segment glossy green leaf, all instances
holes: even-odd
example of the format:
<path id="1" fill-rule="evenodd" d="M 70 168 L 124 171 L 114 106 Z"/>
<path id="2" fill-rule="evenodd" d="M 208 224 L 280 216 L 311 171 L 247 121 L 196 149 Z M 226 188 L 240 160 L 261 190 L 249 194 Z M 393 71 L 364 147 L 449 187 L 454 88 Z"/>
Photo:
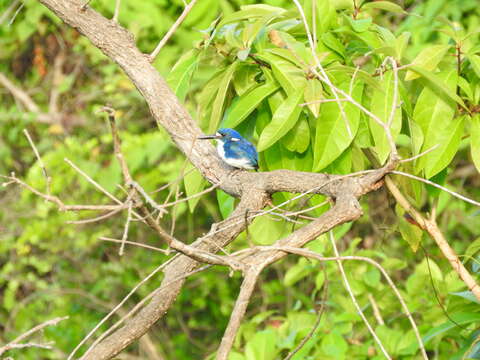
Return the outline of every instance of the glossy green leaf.
<path id="1" fill-rule="evenodd" d="M 419 97 L 416 104 L 413 115 L 413 119 L 420 127 L 424 136 L 424 142 L 420 152 L 425 151 L 437 145 L 436 149 L 418 159 L 415 165 L 416 173 L 424 168 L 427 178 L 432 177 L 448 165 L 457 151 L 463 132 L 464 121 L 463 117 L 454 119 L 455 109 L 455 103 L 451 101 L 446 102 L 429 88 L 424 88 Z M 450 89 L 456 86 L 456 72 L 454 69 L 440 75 Z"/>
<path id="2" fill-rule="evenodd" d="M 304 99 L 307 104 L 308 108 L 316 118 L 319 116 L 320 106 L 320 101 L 323 97 L 323 90 L 322 85 L 320 81 L 316 79 L 309 79 L 305 88 L 304 93 Z"/>
<path id="3" fill-rule="evenodd" d="M 285 135 L 296 123 L 302 109 L 299 105 L 303 99 L 303 89 L 290 96 L 282 103 L 274 114 L 271 121 L 261 133 L 258 143 L 258 151 L 263 151 L 272 145 Z"/>
<path id="4" fill-rule="evenodd" d="M 395 86 L 392 72 L 384 74 L 383 79 L 381 82 L 382 91 L 373 91 L 370 109 L 383 123 L 389 123 L 392 113 L 392 109 L 394 102 L 394 98 Z M 390 147 L 384 128 L 374 120 L 370 118 L 369 121 L 370 129 L 375 145 L 374 149 L 378 156 L 380 163 L 383 164 L 390 154 Z M 393 139 L 395 140 L 401 129 L 401 110 L 398 106 L 394 112 L 390 129 Z M 397 91 L 397 104 L 400 104 L 400 96 Z"/>
<path id="5" fill-rule="evenodd" d="M 335 102 L 323 103 L 320 112 L 320 117 L 317 119 L 315 141 L 314 158 L 314 171 L 320 171 L 335 160 L 349 146 L 356 134 L 359 124 L 360 110 L 355 106 L 346 102 L 341 103 L 344 109 L 345 114 L 348 121 L 351 132 L 351 137 L 348 132 L 346 122 L 340 110 L 339 105 Z M 363 92 L 363 83 L 357 83 L 353 90 L 352 96 L 359 102 Z M 349 83 L 342 86 L 348 88 Z"/>
<path id="6" fill-rule="evenodd" d="M 455 87 L 449 86 L 444 82 L 440 76 L 431 72 L 425 70 L 419 67 L 413 65 L 408 68 L 422 76 L 423 79 L 426 86 L 430 87 L 436 94 L 448 100 L 449 99 L 456 102 L 460 105 L 466 110 L 468 110 L 463 101 L 455 92 Z"/>
<path id="7" fill-rule="evenodd" d="M 234 62 L 226 69 L 219 83 L 218 91 L 212 106 L 212 112 L 208 129 L 209 134 L 210 133 L 214 132 L 217 128 L 223 113 L 224 104 L 226 99 L 226 95 L 232 78 L 235 71 L 239 63 L 238 62 Z"/>
<path id="8" fill-rule="evenodd" d="M 336 16 L 335 8 L 334 7 L 329 0 L 303 0 L 303 7 L 306 19 L 310 30 L 312 34 L 321 34 L 326 32 L 334 21 Z"/>
<path id="9" fill-rule="evenodd" d="M 270 95 L 278 89 L 280 85 L 276 82 L 268 82 L 264 84 L 251 90 L 242 96 L 230 108 L 224 123 L 224 127 L 233 128 L 242 122 L 247 116 L 253 112 L 266 97 Z"/>
<path id="10" fill-rule="evenodd" d="M 289 96 L 293 95 L 303 89 L 306 83 L 306 78 L 304 73 L 301 69 L 291 62 L 271 53 L 264 52 L 264 53 L 257 55 L 260 59 L 265 61 L 271 65 L 273 74 L 275 78 L 280 84 L 287 94 Z"/>
<path id="11" fill-rule="evenodd" d="M 478 55 L 472 54 L 468 54 L 466 55 L 474 71 L 479 78 L 480 78 L 480 56 Z"/>
<path id="12" fill-rule="evenodd" d="M 368 30 L 372 24 L 372 18 L 358 19 L 354 19 L 350 17 L 347 17 L 348 21 L 350 24 L 353 30 L 358 33 L 362 33 Z"/>
<path id="13" fill-rule="evenodd" d="M 168 84 L 177 96 L 180 101 L 184 101 L 189 89 L 190 85 L 190 81 L 194 71 L 197 67 L 199 61 L 198 50 L 191 50 L 183 55 L 177 62 L 172 69 L 168 76 L 166 80 Z"/>
<path id="14" fill-rule="evenodd" d="M 474 165 L 480 173 L 480 115 L 476 113 L 476 115 L 472 117 L 471 121 L 470 132 L 470 145 L 471 155 Z"/>
<path id="15" fill-rule="evenodd" d="M 225 219 L 230 215 L 234 208 L 234 202 L 235 198 L 229 195 L 223 191 L 221 190 L 217 190 L 216 193 L 219 206 L 220 213 L 221 213 L 223 218 Z"/>
<path id="16" fill-rule="evenodd" d="M 308 147 L 310 143 L 310 129 L 307 121 L 305 116 L 301 116 L 300 120 L 296 123 L 294 127 L 283 137 L 281 141 L 284 146 L 289 150 L 293 152 L 304 153 Z"/>
<path id="17" fill-rule="evenodd" d="M 416 66 L 424 70 L 433 72 L 436 68 L 439 63 L 444 57 L 447 52 L 451 46 L 449 45 L 432 45 L 423 49 L 416 57 L 412 62 L 412 65 Z M 405 77 L 406 81 L 415 79 L 420 76 L 416 73 L 408 70 Z"/>
<path id="18" fill-rule="evenodd" d="M 258 4 L 254 5 L 241 6 L 241 10 L 228 15 L 219 23 L 218 28 L 220 28 L 229 23 L 237 22 L 243 20 L 247 20 L 256 18 L 260 18 L 268 16 L 280 16 L 286 12 L 286 10 L 279 7 L 276 7 L 264 4 Z"/>
<path id="19" fill-rule="evenodd" d="M 449 320 L 446 322 L 429 330 L 426 335 L 422 339 L 424 343 L 426 343 L 435 337 L 443 334 L 453 328 L 458 327 L 458 324 L 463 325 L 461 324 L 466 324 L 475 323 L 480 321 L 480 313 L 470 313 L 461 312 L 457 313 L 449 314 L 449 316 L 453 321 Z"/>
<path id="20" fill-rule="evenodd" d="M 403 8 L 396 4 L 388 1 L 374 1 L 372 2 L 366 3 L 361 6 L 362 11 L 363 10 L 368 9 L 379 9 L 388 11 L 396 13 L 405 14 L 407 13 Z"/>
<path id="21" fill-rule="evenodd" d="M 184 178 L 184 182 L 185 190 L 187 197 L 191 196 L 200 192 L 203 190 L 207 183 L 206 181 L 198 170 L 189 171 L 194 167 L 190 164 L 185 170 L 186 175 Z M 189 210 L 193 213 L 196 206 L 201 197 L 196 197 L 188 200 Z"/>
<path id="22" fill-rule="evenodd" d="M 277 341 L 278 337 L 277 333 L 273 330 L 267 329 L 256 333 L 251 340 L 247 342 L 245 349 L 246 360 L 272 360 L 276 359 L 279 350 L 276 346 Z"/>

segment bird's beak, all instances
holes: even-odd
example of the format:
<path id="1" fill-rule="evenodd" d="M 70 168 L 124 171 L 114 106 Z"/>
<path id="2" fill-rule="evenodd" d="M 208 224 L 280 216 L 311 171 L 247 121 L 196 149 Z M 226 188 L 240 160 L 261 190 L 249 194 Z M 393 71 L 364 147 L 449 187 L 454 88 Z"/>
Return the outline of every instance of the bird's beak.
<path id="1" fill-rule="evenodd" d="M 213 135 L 207 135 L 198 137 L 196 138 L 202 140 L 213 139 L 218 139 L 223 137 L 220 135 L 215 134 Z"/>

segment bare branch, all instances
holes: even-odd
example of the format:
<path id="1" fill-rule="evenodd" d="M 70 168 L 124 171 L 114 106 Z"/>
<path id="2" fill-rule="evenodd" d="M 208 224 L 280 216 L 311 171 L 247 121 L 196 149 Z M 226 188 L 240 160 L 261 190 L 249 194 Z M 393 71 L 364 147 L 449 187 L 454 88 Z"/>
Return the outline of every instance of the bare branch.
<path id="1" fill-rule="evenodd" d="M 184 20 L 195 4 L 197 0 L 191 0 L 189 4 L 185 6 L 185 7 L 182 13 L 178 18 L 176 21 L 161 40 L 157 46 L 154 50 L 149 56 L 151 62 L 153 62 L 162 48 L 167 43 L 170 38 L 175 32 Z"/>
<path id="2" fill-rule="evenodd" d="M 253 268 L 246 272 L 233 310 L 231 314 L 227 328 L 224 333 L 221 343 L 216 356 L 216 360 L 227 360 L 228 356 L 245 313 L 259 276 L 261 268 Z"/>
<path id="3" fill-rule="evenodd" d="M 122 244 L 123 243 L 140 247 L 156 251 L 161 252 L 168 255 L 169 251 L 156 247 L 141 243 L 125 240 L 126 241 L 105 237 L 100 237 L 99 240 L 105 241 L 118 243 Z"/>
<path id="4" fill-rule="evenodd" d="M 42 323 L 34 327 L 16 338 L 12 341 L 5 345 L 0 348 L 0 355 L 9 350 L 15 348 L 34 346 L 37 347 L 50 348 L 49 345 L 45 345 L 33 343 L 25 344 L 18 344 L 33 334 L 43 329 L 48 326 L 55 326 L 61 321 L 68 319 L 70 317 L 66 316 L 64 317 L 60 317 L 49 320 Z"/>
<path id="5" fill-rule="evenodd" d="M 118 22 L 118 18 L 120 9 L 121 0 L 116 0 L 114 14 L 112 20 L 113 21 Z"/>

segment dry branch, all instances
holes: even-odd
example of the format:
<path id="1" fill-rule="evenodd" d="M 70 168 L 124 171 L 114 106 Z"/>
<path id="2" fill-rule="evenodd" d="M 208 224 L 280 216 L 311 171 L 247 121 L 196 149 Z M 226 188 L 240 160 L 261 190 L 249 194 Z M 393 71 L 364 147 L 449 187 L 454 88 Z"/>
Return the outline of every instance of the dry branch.
<path id="1" fill-rule="evenodd" d="M 383 177 L 395 167 L 397 160 L 395 155 L 385 167 L 357 178 L 283 170 L 259 173 L 254 173 L 234 171 L 221 162 L 212 145 L 207 142 L 194 142 L 202 133 L 196 123 L 189 115 L 149 61 L 136 47 L 133 36 L 118 24 L 107 19 L 89 7 L 81 9 L 83 4 L 81 0 L 39 0 L 67 23 L 84 35 L 107 56 L 124 70 L 145 99 L 157 124 L 166 130 L 175 144 L 210 183 L 216 184 L 227 193 L 240 198 L 240 202 L 229 218 L 213 226 L 208 234 L 188 246 L 180 242 L 163 230 L 143 205 L 139 204 L 142 217 L 169 245 L 185 254 L 178 256 L 164 268 L 165 276 L 161 285 L 155 292 L 150 302 L 144 307 L 121 328 L 99 343 L 82 359 L 110 359 L 144 334 L 169 308 L 180 291 L 185 280 L 185 275 L 195 270 L 203 262 L 238 267 L 238 259 L 213 255 L 235 239 L 246 227 L 251 219 L 245 220 L 245 213 L 257 212 L 270 203 L 271 194 L 281 191 L 296 193 L 312 193 L 323 194 L 335 200 L 335 206 L 319 218 L 277 242 L 276 246 L 287 246 L 300 247 L 327 231 L 345 222 L 357 219 L 362 213 L 357 198 L 381 186 Z M 259 272 L 266 266 L 286 256 L 286 252 L 273 249 L 269 251 L 252 252 L 241 258 L 241 263 Z M 239 323 L 234 318 L 228 334 L 228 347 Z M 353 100 L 349 94 L 337 91 L 370 116 L 375 116 Z M 131 181 L 131 177 L 122 165 L 125 182 Z"/>

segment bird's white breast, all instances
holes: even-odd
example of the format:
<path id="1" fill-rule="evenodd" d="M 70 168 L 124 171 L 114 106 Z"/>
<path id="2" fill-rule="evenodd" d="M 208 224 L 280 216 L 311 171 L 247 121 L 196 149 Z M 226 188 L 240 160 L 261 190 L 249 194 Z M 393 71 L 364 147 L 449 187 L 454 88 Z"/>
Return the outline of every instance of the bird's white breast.
<path id="1" fill-rule="evenodd" d="M 217 145 L 216 147 L 218 154 L 224 162 L 231 166 L 236 168 L 247 169 L 254 169 L 251 164 L 249 160 L 246 158 L 235 159 L 233 158 L 228 158 L 225 156 L 224 143 L 221 139 L 217 139 Z"/>

